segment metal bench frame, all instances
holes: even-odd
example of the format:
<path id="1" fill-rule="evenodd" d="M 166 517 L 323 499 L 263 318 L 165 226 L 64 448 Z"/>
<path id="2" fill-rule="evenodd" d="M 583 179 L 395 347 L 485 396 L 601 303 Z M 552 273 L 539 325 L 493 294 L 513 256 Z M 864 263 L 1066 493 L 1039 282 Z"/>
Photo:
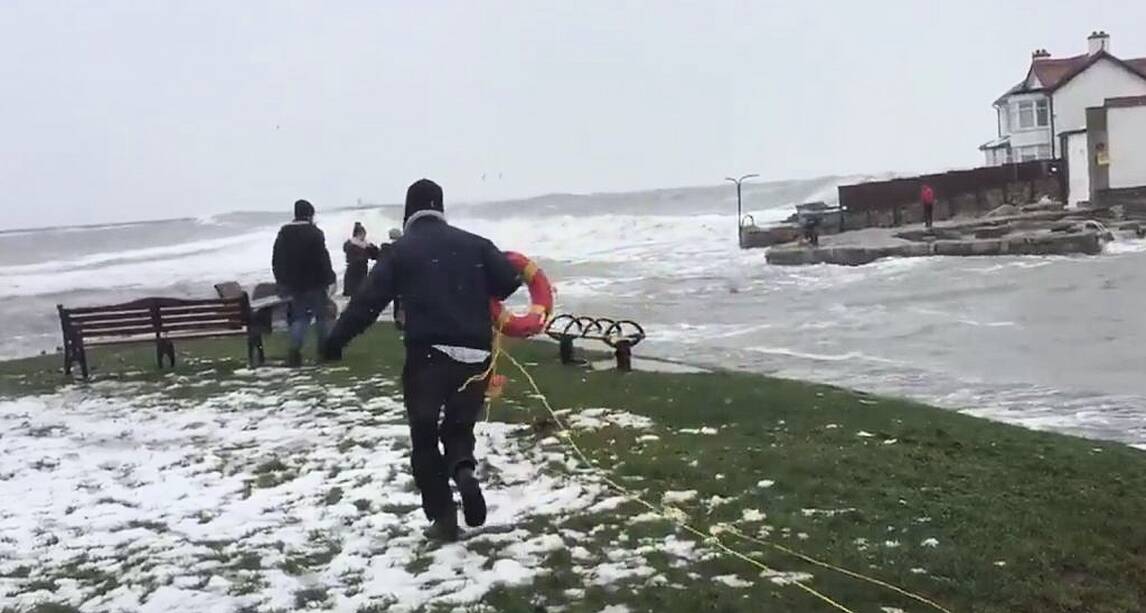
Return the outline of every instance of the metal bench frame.
<path id="1" fill-rule="evenodd" d="M 551 338 L 558 341 L 561 364 L 571 365 L 584 364 L 574 356 L 574 341 L 580 339 L 600 341 L 613 348 L 618 370 L 624 372 L 632 371 L 632 349 L 646 337 L 643 327 L 631 320 L 615 320 L 608 318 L 596 318 L 566 314 L 562 314 L 550 320 L 544 332 Z"/>

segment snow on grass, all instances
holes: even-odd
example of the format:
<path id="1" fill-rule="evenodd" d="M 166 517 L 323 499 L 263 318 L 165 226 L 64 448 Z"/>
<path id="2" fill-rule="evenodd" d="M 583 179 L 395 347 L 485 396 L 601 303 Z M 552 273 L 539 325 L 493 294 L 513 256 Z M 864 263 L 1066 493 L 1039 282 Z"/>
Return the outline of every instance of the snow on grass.
<path id="1" fill-rule="evenodd" d="M 935 548 L 939 546 L 939 541 L 934 538 L 928 538 L 921 542 L 921 546 L 929 548 Z"/>
<path id="2" fill-rule="evenodd" d="M 741 579 L 739 576 L 733 574 L 731 575 L 726 575 L 716 576 L 711 579 L 714 581 L 720 583 L 731 588 L 750 588 L 756 585 L 752 582 Z"/>
<path id="3" fill-rule="evenodd" d="M 767 489 L 772 487 L 775 485 L 775 481 L 765 479 L 767 480 L 762 480 L 757 483 L 757 488 Z"/>
<path id="4" fill-rule="evenodd" d="M 801 508 L 801 514 L 805 517 L 814 517 L 818 516 L 825 517 L 833 517 L 844 514 L 856 512 L 856 508 L 850 508 L 833 509 Z"/>
<path id="5" fill-rule="evenodd" d="M 477 602 L 494 586 L 521 586 L 548 572 L 545 561 L 550 553 L 574 544 L 555 534 L 516 529 L 533 518 L 558 518 L 620 503 L 603 497 L 604 487 L 584 475 L 553 474 L 546 468 L 551 453 L 535 448 L 521 425 L 479 423 L 477 441 L 490 509 L 489 526 L 461 542 L 434 548 L 421 533 L 426 524 L 408 468 L 408 432 L 399 400 L 380 396 L 363 403 L 351 388 L 320 385 L 301 372 L 267 368 L 239 373 L 243 386 L 218 386 L 219 393 L 196 399 L 177 397 L 136 384 L 113 383 L 69 387 L 60 393 L 0 402 L 0 499 L 7 501 L 0 513 L 0 600 L 21 609 L 48 598 L 88 610 L 217 611 L 247 608 L 292 610 L 315 607 L 354 611 L 372 603 L 392 603 L 392 611 L 414 610 L 431 602 L 462 606 Z M 593 582 L 601 585 L 654 572 L 636 555 L 594 570 Z M 183 381 L 180 387 L 199 386 L 200 381 Z M 388 381 L 368 381 L 376 389 Z M 622 417 L 610 423 L 635 423 Z M 54 593 L 40 588 L 55 583 Z"/>
<path id="6" fill-rule="evenodd" d="M 569 428 L 583 430 L 597 430 L 610 426 L 641 430 L 651 428 L 655 423 L 649 418 L 622 411 L 604 408 L 583 409 L 564 418 Z"/>
<path id="7" fill-rule="evenodd" d="M 684 428 L 677 430 L 678 433 L 685 434 L 715 435 L 719 432 L 716 428 L 710 427 L 703 427 L 698 429 L 690 428 Z"/>
<path id="8" fill-rule="evenodd" d="M 755 522 L 764 522 L 767 518 L 765 513 L 755 509 L 745 509 L 742 513 L 741 521 L 750 523 Z"/>
<path id="9" fill-rule="evenodd" d="M 765 579 L 776 585 L 788 585 L 799 582 L 807 582 L 814 578 L 812 574 L 800 572 L 784 572 L 773 570 L 768 570 L 761 573 L 760 577 Z"/>
<path id="10" fill-rule="evenodd" d="M 696 499 L 698 492 L 695 490 L 688 490 L 684 491 L 668 491 L 663 494 L 662 501 L 665 504 L 677 504 L 687 502 Z"/>

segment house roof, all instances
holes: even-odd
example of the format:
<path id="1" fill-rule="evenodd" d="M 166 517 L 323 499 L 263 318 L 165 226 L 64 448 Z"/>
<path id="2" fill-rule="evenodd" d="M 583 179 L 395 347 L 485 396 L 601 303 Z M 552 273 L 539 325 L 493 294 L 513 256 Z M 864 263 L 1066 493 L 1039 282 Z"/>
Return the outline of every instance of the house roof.
<path id="1" fill-rule="evenodd" d="M 1100 51 L 1092 55 L 1087 54 L 1064 58 L 1033 58 L 1026 78 L 1003 94 L 995 103 L 999 103 L 1005 98 L 1013 94 L 1043 92 L 1051 93 L 1065 85 L 1092 65 L 1105 58 L 1112 61 L 1140 77 L 1146 80 L 1146 58 L 1120 59 L 1104 51 Z M 1032 74 L 1037 78 L 1038 86 L 1028 86 Z"/>
<path id="2" fill-rule="evenodd" d="M 1069 77 L 1078 74 L 1097 59 L 1098 53 L 1094 56 L 1084 55 L 1058 59 L 1042 58 L 1033 60 L 1030 72 L 1033 72 L 1044 89 L 1052 90 Z"/>
<path id="3" fill-rule="evenodd" d="M 1128 96 L 1124 97 L 1106 98 L 1104 106 L 1108 108 L 1128 107 L 1141 106 L 1146 106 L 1146 96 Z"/>
<path id="4" fill-rule="evenodd" d="M 1010 146 L 1010 135 L 1002 136 L 985 143 L 978 148 L 981 150 L 985 150 L 1003 148 Z"/>

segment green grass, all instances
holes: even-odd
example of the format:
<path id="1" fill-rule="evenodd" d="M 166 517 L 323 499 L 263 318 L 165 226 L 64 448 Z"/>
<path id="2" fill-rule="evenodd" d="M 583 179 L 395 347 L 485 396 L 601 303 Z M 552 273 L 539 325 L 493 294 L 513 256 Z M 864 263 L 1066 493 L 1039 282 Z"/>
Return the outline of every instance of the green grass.
<path id="1" fill-rule="evenodd" d="M 679 505 L 699 528 L 728 522 L 788 547 L 926 595 L 954 611 L 1105 612 L 1146 610 L 1146 454 L 1122 445 L 1028 431 L 906 401 L 872 396 L 826 386 L 731 372 L 684 374 L 592 372 L 557 365 L 555 345 L 515 342 L 509 350 L 530 368 L 542 390 L 558 409 L 613 408 L 652 418 L 656 424 L 649 432 L 613 427 L 577 432 L 575 439 L 595 461 L 655 502 L 667 491 L 697 490 L 697 499 Z M 627 604 L 635 611 L 832 611 L 795 587 L 772 584 L 747 562 L 724 555 L 684 565 L 662 554 L 647 557 L 664 582 L 623 581 L 611 587 L 587 585 L 566 551 L 551 555 L 547 573 L 528 586 L 496 589 L 485 596 L 484 604 L 496 611 L 537 611 L 541 607 L 564 606 L 566 611 L 599 611 L 607 604 Z M 149 347 L 92 352 L 95 381 L 119 380 L 190 397 L 219 393 L 233 370 L 245 367 L 241 345 L 227 340 L 178 344 L 180 364 L 173 374 L 156 372 Z M 775 550 L 728 537 L 725 542 L 773 569 L 813 573 L 810 585 L 856 611 L 879 611 L 883 606 L 923 612 L 928 608 L 874 586 L 813 566 Z M 591 531 L 595 548 L 626 551 L 670 537 L 686 538 L 668 522 L 630 523 L 642 509 L 626 503 L 613 512 L 533 520 L 527 528 L 539 535 L 559 529 Z M 360 381 L 375 374 L 397 378 L 403 351 L 393 334 L 379 327 L 351 345 L 340 368 L 319 371 L 323 382 L 352 386 L 363 399 L 396 390 Z M 535 440 L 554 434 L 556 428 L 522 378 L 504 361 L 499 370 L 511 378 L 504 397 L 492 407 L 493 420 L 530 423 Z M 52 391 L 65 384 L 56 355 L 0 364 L 0 398 Z M 289 555 L 285 570 L 300 573 L 327 562 L 338 544 L 319 540 L 314 549 Z M 287 463 L 272 458 L 260 466 L 254 487 L 272 487 L 293 476 Z M 181 387 L 179 377 L 210 370 L 218 386 Z M 326 590 L 299 593 L 298 606 L 327 599 Z M 711 579 L 734 574 L 753 587 L 732 588 Z M 331 446 L 372 448 L 373 443 L 346 439 Z M 76 577 L 111 589 L 114 577 Z M 765 513 L 762 521 L 744 522 L 745 510 Z M 731 500 L 715 507 L 701 503 L 716 495 Z M 271 339 L 270 354 L 283 355 L 281 339 Z M 715 435 L 680 432 L 705 427 L 718 429 Z M 335 505 L 343 493 L 331 489 L 325 501 Z M 370 512 L 369 501 L 355 500 L 360 511 Z M 565 594 L 569 589 L 585 590 L 578 598 Z M 637 440 L 652 433 L 658 440 Z"/>

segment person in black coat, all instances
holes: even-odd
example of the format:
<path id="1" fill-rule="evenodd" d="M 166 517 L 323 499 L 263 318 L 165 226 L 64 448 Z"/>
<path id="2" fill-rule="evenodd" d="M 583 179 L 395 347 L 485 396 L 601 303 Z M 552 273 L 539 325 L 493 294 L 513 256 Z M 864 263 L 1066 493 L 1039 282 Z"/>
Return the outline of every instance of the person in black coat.
<path id="1" fill-rule="evenodd" d="M 493 335 L 489 305 L 490 299 L 505 300 L 523 283 L 517 271 L 491 241 L 447 224 L 444 214 L 442 189 L 425 178 L 411 185 L 406 195 L 405 232 L 375 266 L 338 321 L 323 350 L 327 360 L 340 359 L 344 347 L 371 324 L 394 298 L 401 296 L 405 313 L 406 359 L 402 377 L 403 392 L 411 434 L 412 469 L 427 518 L 434 522 L 426 534 L 433 539 L 456 540 L 459 535 L 457 513 L 449 483 L 452 477 L 460 493 L 467 526 L 481 526 L 486 518 L 486 505 L 475 474 L 474 426 L 483 405 L 488 379 L 483 376 L 490 364 Z"/>
<path id="2" fill-rule="evenodd" d="M 290 298 L 289 314 L 290 332 L 290 349 L 288 364 L 292 366 L 301 365 L 301 350 L 312 319 L 314 320 L 320 349 L 325 339 L 329 321 L 332 317 L 328 309 L 328 288 L 337 282 L 326 245 L 324 233 L 313 223 L 315 209 L 307 200 L 298 200 L 294 206 L 294 220 L 280 229 L 273 248 L 272 266 L 279 293 Z"/>
<path id="3" fill-rule="evenodd" d="M 379 248 L 366 240 L 367 232 L 360 222 L 356 222 L 353 229 L 352 237 L 344 243 L 343 248 L 346 258 L 346 268 L 343 284 L 343 295 L 351 298 L 367 274 L 370 260 L 378 260 L 380 253 Z"/>

